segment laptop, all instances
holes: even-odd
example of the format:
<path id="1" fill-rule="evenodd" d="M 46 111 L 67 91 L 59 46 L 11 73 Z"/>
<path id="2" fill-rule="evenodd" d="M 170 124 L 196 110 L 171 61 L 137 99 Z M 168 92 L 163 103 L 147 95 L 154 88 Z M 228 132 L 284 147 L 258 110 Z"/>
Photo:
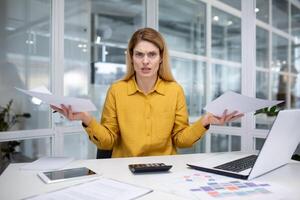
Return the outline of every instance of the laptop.
<path id="1" fill-rule="evenodd" d="M 252 155 L 240 153 L 231 153 L 217 154 L 207 159 L 205 159 L 196 163 L 192 163 L 186 164 L 191 168 L 211 173 L 247 180 L 253 179 L 287 164 L 290 160 L 300 141 L 300 110 L 284 110 L 280 111 L 269 132 L 262 148 L 258 155 Z"/>

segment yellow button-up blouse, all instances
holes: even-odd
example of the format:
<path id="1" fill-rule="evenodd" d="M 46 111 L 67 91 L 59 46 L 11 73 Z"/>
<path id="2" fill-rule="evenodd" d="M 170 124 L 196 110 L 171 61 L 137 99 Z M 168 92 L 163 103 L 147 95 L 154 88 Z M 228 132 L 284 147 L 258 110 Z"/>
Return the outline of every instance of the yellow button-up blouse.
<path id="1" fill-rule="evenodd" d="M 113 84 L 108 91 L 102 114 L 101 124 L 94 117 L 85 129 L 89 136 L 92 142 L 96 144 L 98 148 L 105 149 L 113 149 L 112 157 L 148 156 L 161 155 L 169 155 L 176 154 L 176 147 L 182 148 L 187 147 L 191 147 L 197 140 L 203 136 L 206 130 L 203 126 L 200 119 L 193 124 L 189 126 L 187 108 L 184 93 L 182 87 L 175 82 L 168 82 L 158 78 L 154 88 L 151 92 L 145 95 L 138 87 L 134 77 L 127 81 L 119 81 Z"/>

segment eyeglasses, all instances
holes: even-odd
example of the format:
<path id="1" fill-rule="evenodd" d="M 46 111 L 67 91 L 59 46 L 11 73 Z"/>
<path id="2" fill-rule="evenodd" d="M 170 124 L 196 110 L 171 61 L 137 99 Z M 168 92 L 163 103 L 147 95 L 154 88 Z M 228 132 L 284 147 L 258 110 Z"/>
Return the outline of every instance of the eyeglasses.
<path id="1" fill-rule="evenodd" d="M 144 55 L 148 56 L 146 57 L 152 60 L 156 58 L 159 54 L 157 52 L 153 51 L 151 51 L 147 53 L 146 54 L 138 51 L 134 51 L 133 56 L 137 59 L 142 59 L 146 56 Z"/>

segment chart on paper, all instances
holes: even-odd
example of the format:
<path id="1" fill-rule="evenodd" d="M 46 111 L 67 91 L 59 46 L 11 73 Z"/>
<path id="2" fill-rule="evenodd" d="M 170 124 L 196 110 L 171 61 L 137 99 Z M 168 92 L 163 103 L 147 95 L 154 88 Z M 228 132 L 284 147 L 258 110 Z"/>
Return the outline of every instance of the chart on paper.
<path id="1" fill-rule="evenodd" d="M 295 199 L 290 192 L 289 189 L 284 186 L 280 186 L 264 182 L 252 181 L 246 181 L 215 175 L 209 173 L 201 172 L 194 170 L 190 170 L 190 173 L 185 173 L 183 172 L 170 174 L 166 176 L 155 177 L 157 183 L 159 183 L 161 188 L 163 188 L 163 191 L 167 192 L 187 198 L 192 199 L 207 199 L 211 200 L 222 199 L 239 200 L 243 199 L 252 200 L 262 199 L 269 200 L 278 200 L 283 198 L 293 200 Z"/>

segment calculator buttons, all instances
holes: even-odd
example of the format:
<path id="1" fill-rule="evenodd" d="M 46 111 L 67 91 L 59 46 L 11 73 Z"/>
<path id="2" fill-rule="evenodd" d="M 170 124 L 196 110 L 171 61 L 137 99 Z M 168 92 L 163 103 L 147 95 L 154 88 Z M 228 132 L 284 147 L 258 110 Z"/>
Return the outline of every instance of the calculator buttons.
<path id="1" fill-rule="evenodd" d="M 171 165 L 166 165 L 163 163 L 143 163 L 141 164 L 131 164 L 129 165 L 129 169 L 134 173 L 153 172 L 160 172 L 167 171 L 173 166 Z"/>

